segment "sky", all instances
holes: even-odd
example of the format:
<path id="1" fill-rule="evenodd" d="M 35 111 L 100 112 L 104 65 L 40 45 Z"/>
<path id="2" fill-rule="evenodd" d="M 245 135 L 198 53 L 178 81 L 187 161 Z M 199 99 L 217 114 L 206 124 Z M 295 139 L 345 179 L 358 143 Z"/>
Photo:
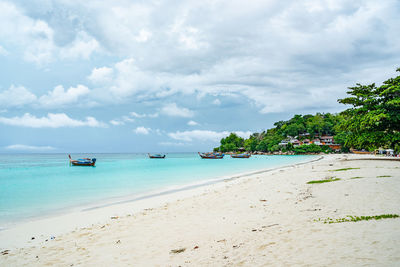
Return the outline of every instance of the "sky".
<path id="1" fill-rule="evenodd" d="M 309 114 L 343 111 L 346 107 L 336 101 L 345 96 L 348 87 L 357 84 L 380 83 L 396 75 L 395 71 L 400 65 L 400 0 L 337 0 L 287 1 L 281 0 L 245 1 L 237 0 L 171 1 L 88 0 L 84 1 L 64 0 L 0 1 L 0 153 L 137 152 L 175 152 L 208 151 L 217 146 L 221 138 L 233 131 L 243 137 L 273 127 L 274 122 L 291 118 L 295 114 Z"/>

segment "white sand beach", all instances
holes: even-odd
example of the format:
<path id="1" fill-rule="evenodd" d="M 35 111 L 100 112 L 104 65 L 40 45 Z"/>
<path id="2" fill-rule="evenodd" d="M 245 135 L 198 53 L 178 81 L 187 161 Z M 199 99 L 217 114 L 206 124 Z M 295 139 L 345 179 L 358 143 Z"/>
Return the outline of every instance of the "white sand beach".
<path id="1" fill-rule="evenodd" d="M 142 200 L 57 216 L 25 223 L 0 232 L 0 266 L 396 266 L 400 266 L 400 218 L 326 224 L 318 219 L 342 218 L 348 215 L 360 216 L 365 215 L 400 214 L 400 161 L 365 160 L 374 156 L 348 155 L 325 155 L 321 160 L 230 180 L 207 186 Z M 341 180 L 325 183 L 307 184 L 308 181 L 327 179 L 333 177 Z"/>

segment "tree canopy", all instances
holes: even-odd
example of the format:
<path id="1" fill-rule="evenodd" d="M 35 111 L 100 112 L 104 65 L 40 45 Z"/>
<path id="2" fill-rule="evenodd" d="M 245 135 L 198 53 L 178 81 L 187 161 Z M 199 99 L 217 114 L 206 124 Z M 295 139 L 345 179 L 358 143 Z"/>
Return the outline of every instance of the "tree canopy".
<path id="1" fill-rule="evenodd" d="M 315 137 L 317 135 L 331 135 L 336 134 L 337 126 L 342 116 L 328 113 L 324 114 L 318 113 L 315 115 L 296 115 L 287 121 L 279 121 L 274 124 L 275 127 L 259 133 L 254 133 L 247 139 L 240 138 L 236 134 L 232 133 L 227 137 L 220 140 L 220 146 L 213 150 L 222 152 L 235 151 L 242 147 L 247 151 L 273 152 L 283 150 L 297 151 L 289 144 L 286 148 L 279 145 L 281 141 L 289 138 L 290 137 L 295 137 L 301 140 Z M 312 146 L 313 147 L 298 149 L 298 153 L 315 152 L 320 152 L 325 149 L 319 150 Z"/>
<path id="2" fill-rule="evenodd" d="M 361 148 L 372 150 L 381 147 L 387 147 L 398 148 L 400 144 L 400 76 L 384 81 L 382 86 L 377 87 L 374 83 L 369 85 L 365 85 L 357 84 L 353 87 L 349 87 L 349 97 L 337 100 L 340 103 L 353 106 L 342 113 L 344 119 L 339 128 L 343 133 L 344 139 L 346 146 L 361 149 Z M 400 72 L 400 68 L 396 70 Z"/>

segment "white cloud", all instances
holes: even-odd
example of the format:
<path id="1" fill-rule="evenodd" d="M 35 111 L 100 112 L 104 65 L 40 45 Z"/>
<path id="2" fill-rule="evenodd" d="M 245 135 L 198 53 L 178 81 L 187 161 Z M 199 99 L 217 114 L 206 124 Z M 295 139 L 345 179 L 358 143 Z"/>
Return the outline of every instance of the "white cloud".
<path id="1" fill-rule="evenodd" d="M 190 120 L 187 124 L 187 125 L 192 126 L 200 125 L 198 123 L 192 120 Z"/>
<path id="2" fill-rule="evenodd" d="M 113 125 L 123 125 L 126 123 L 130 123 L 135 122 L 135 119 L 138 118 L 144 118 L 148 117 L 149 118 L 153 118 L 158 117 L 158 113 L 150 114 L 141 114 L 134 112 L 130 112 L 128 116 L 126 115 L 125 115 L 118 119 L 111 120 L 110 123 Z"/>
<path id="3" fill-rule="evenodd" d="M 130 116 L 137 118 L 142 118 L 146 117 L 146 114 L 139 114 L 135 112 L 130 112 L 130 114 L 129 112 Z"/>
<path id="4" fill-rule="evenodd" d="M 96 84 L 102 84 L 111 82 L 113 75 L 113 69 L 108 67 L 101 67 L 99 68 L 94 68 L 91 73 L 89 77 L 88 75 L 88 79 L 92 82 Z"/>
<path id="5" fill-rule="evenodd" d="M 0 23 L 2 26 L 0 29 L 0 38 L 7 41 L 8 44 L 18 47 L 22 47 L 23 55 L 26 60 L 35 62 L 39 64 L 50 61 L 52 57 L 52 53 L 54 52 L 54 47 L 52 41 L 54 32 L 48 25 L 47 23 L 39 19 L 33 19 L 23 14 L 23 12 L 14 5 L 8 2 L 0 2 L 0 9 L 2 14 L 0 17 Z"/>
<path id="6" fill-rule="evenodd" d="M 37 117 L 29 113 L 25 113 L 22 117 L 14 117 L 10 118 L 4 117 L 0 117 L 0 123 L 8 125 L 25 127 L 38 128 L 49 128 L 72 127 L 81 127 L 85 126 L 90 127 L 108 127 L 105 123 L 97 121 L 94 117 L 88 117 L 84 120 L 76 120 L 71 118 L 64 113 L 48 113 L 46 117 Z"/>
<path id="7" fill-rule="evenodd" d="M 146 42 L 151 38 L 152 34 L 152 33 L 144 29 L 143 28 L 135 38 L 136 41 L 141 43 Z"/>
<path id="8" fill-rule="evenodd" d="M 193 117 L 194 115 L 193 111 L 190 110 L 186 108 L 180 107 L 178 107 L 176 103 L 170 103 L 170 104 L 163 105 L 165 106 L 161 109 L 161 113 L 168 116 L 183 117 L 187 118 L 189 117 Z"/>
<path id="9" fill-rule="evenodd" d="M 69 104 L 76 103 L 80 97 L 90 94 L 90 89 L 83 85 L 79 85 L 76 87 L 71 87 L 67 90 L 65 91 L 63 86 L 59 85 L 54 88 L 54 90 L 49 92 L 45 95 L 41 96 L 38 101 L 41 106 L 50 108 L 63 106 Z"/>
<path id="10" fill-rule="evenodd" d="M 136 121 L 132 118 L 128 116 L 122 116 L 122 121 L 127 122 L 133 122 Z"/>
<path id="11" fill-rule="evenodd" d="M 381 80 L 390 76 L 400 60 L 400 36 L 398 32 L 400 21 L 398 1 L 357 0 L 286 1 L 253 1 L 244 5 L 239 1 L 215 1 L 211 4 L 200 5 L 198 1 L 188 0 L 184 4 L 170 3 L 166 1 L 83 1 L 70 4 L 65 1 L 41 1 L 40 5 L 35 1 L 0 2 L 0 38 L 11 54 L 16 54 L 11 48 L 15 48 L 25 59 L 42 64 L 56 60 L 90 58 L 93 53 L 104 52 L 105 57 L 100 57 L 98 62 L 109 62 L 110 58 L 118 58 L 122 61 L 100 68 L 94 68 L 88 79 L 97 87 L 91 96 L 104 104 L 128 102 L 132 99 L 139 101 L 181 94 L 211 95 L 215 97 L 234 94 L 255 105 L 261 113 L 286 112 L 302 109 L 312 110 L 318 107 L 324 109 L 342 106 L 335 101 L 350 86 L 357 82 L 368 83 Z M 218 97 L 213 103 L 218 106 Z"/>
<path id="12" fill-rule="evenodd" d="M 91 36 L 86 32 L 74 29 L 64 33 L 59 33 L 58 30 L 63 27 L 51 27 L 60 25 L 56 20 L 66 18 L 65 14 L 52 21 L 51 16 L 40 18 L 36 16 L 30 17 L 28 5 L 24 4 L 24 8 L 19 8 L 16 3 L 12 3 L 3 1 L 0 5 L 1 14 L 0 19 L 0 37 L 8 46 L 13 48 L 22 54 L 24 59 L 28 61 L 33 62 L 41 66 L 58 59 L 75 59 L 80 58 L 88 59 L 92 53 L 99 50 L 99 43 Z M 56 36 L 65 36 L 71 32 L 75 32 L 69 43 L 63 43 L 60 47 L 56 41 Z M 39 9 L 37 9 L 38 3 L 33 3 L 32 6 L 37 13 L 40 14 Z M 51 13 L 50 10 L 47 14 L 52 14 L 56 8 L 54 8 Z M 74 19 L 72 15 L 69 15 L 69 19 Z M 56 24 L 51 26 L 49 24 Z"/>
<path id="13" fill-rule="evenodd" d="M 225 131 L 219 132 L 207 130 L 192 130 L 190 131 L 178 131 L 174 133 L 169 133 L 168 136 L 176 140 L 191 142 L 196 140 L 203 141 L 212 141 L 216 142 L 225 137 L 229 135 L 232 132 Z M 250 130 L 246 132 L 238 131 L 234 131 L 237 135 L 244 138 L 248 138 L 251 134 Z"/>
<path id="14" fill-rule="evenodd" d="M 128 114 L 132 117 L 137 118 L 147 118 L 145 117 L 152 118 L 156 118 L 160 115 L 156 112 L 157 113 L 153 113 L 145 114 L 146 113 L 140 114 L 135 112 L 131 112 Z"/>
<path id="15" fill-rule="evenodd" d="M 61 48 L 59 53 L 61 58 L 72 59 L 89 59 L 92 53 L 93 53 L 100 50 L 100 48 L 99 44 L 95 38 L 88 36 L 89 35 L 85 32 L 80 31 L 77 35 L 76 38 L 72 43 L 65 47 Z"/>
<path id="16" fill-rule="evenodd" d="M 29 104 L 31 104 L 37 100 L 37 97 L 23 86 L 16 86 L 12 85 L 9 89 L 2 92 L 0 92 L 0 106 L 3 107 L 20 107 Z"/>
<path id="17" fill-rule="evenodd" d="M 218 106 L 221 105 L 221 102 L 218 98 L 216 99 L 212 102 L 213 104 Z"/>
<path id="18" fill-rule="evenodd" d="M 150 133 L 151 129 L 150 128 L 142 127 L 144 126 L 141 126 L 137 127 L 137 128 L 133 130 L 136 134 L 148 135 Z"/>
<path id="19" fill-rule="evenodd" d="M 35 146 L 19 144 L 14 144 L 16 145 L 10 145 L 6 147 L 5 148 L 5 149 L 10 150 L 27 151 L 46 151 L 55 150 L 55 148 L 51 146 Z"/>
<path id="20" fill-rule="evenodd" d="M 154 113 L 152 114 L 147 114 L 147 117 L 152 118 L 157 118 L 159 115 L 159 113 Z"/>
<path id="21" fill-rule="evenodd" d="M 122 125 L 126 124 L 122 121 L 118 120 L 110 120 L 110 124 L 117 126 Z"/>
<path id="22" fill-rule="evenodd" d="M 91 105 L 95 104 L 88 99 L 83 102 L 81 98 L 90 94 L 90 89 L 83 85 L 78 85 L 75 87 L 70 87 L 69 89 L 65 90 L 63 86 L 61 85 L 56 86 L 52 91 L 48 91 L 47 94 L 43 95 L 39 98 L 23 86 L 16 86 L 12 85 L 9 89 L 4 91 L 0 92 L 0 105 L 6 107 L 21 107 L 25 106 L 30 105 L 36 108 L 59 108 L 68 105 L 72 104 L 85 105 Z"/>
<path id="23" fill-rule="evenodd" d="M 182 18 L 178 18 L 174 23 L 171 28 L 170 34 L 173 38 L 177 38 L 178 42 L 184 50 L 189 50 L 208 49 L 209 45 L 205 38 L 200 29 L 192 26 L 186 26 L 185 24 L 186 22 L 184 17 Z"/>

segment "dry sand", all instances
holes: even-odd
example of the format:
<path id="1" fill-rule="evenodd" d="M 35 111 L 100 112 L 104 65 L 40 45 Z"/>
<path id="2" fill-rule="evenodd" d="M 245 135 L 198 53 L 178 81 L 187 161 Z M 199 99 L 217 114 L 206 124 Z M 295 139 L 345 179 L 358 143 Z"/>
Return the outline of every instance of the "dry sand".
<path id="1" fill-rule="evenodd" d="M 320 223 L 319 218 L 340 218 L 350 215 L 400 214 L 400 161 L 366 160 L 347 160 L 367 157 L 354 155 L 329 155 L 318 161 L 289 167 L 223 182 L 209 186 L 144 200 L 121 204 L 83 212 L 78 212 L 27 223 L 0 232 L 0 246 L 3 251 L 0 255 L 0 266 L 149 266 L 365 266 L 400 266 L 400 218 L 328 224 Z M 308 181 L 325 179 L 332 177 L 342 178 L 338 181 L 319 184 L 307 184 Z M 340 168 L 360 168 L 341 171 L 332 171 Z M 113 220 L 110 216 L 119 216 Z M 56 235 L 52 241 L 50 235 Z"/>

